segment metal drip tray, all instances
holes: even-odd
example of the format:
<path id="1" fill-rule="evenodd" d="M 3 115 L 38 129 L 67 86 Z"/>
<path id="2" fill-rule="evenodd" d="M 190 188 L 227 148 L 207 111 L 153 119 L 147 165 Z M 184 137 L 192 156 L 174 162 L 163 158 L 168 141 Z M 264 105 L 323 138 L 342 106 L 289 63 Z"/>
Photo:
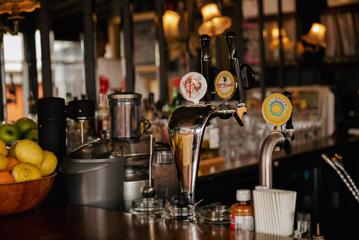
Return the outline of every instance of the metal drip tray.
<path id="1" fill-rule="evenodd" d="M 168 218 L 182 221 L 186 221 L 197 222 L 196 211 L 195 212 L 196 208 L 195 207 L 191 205 L 187 206 L 178 206 L 171 204 L 168 201 L 166 204 L 165 211 L 166 213 L 165 218 Z"/>
<path id="2" fill-rule="evenodd" d="M 132 214 L 139 215 L 161 216 L 163 211 L 163 204 L 161 200 L 160 199 L 152 198 L 141 198 L 133 200 L 132 205 L 132 206 L 129 212 Z"/>
<path id="3" fill-rule="evenodd" d="M 230 209 L 228 206 L 222 205 L 215 205 L 217 206 L 203 207 L 200 211 L 200 221 L 204 223 L 210 224 L 221 225 L 225 225 L 230 223 Z"/>

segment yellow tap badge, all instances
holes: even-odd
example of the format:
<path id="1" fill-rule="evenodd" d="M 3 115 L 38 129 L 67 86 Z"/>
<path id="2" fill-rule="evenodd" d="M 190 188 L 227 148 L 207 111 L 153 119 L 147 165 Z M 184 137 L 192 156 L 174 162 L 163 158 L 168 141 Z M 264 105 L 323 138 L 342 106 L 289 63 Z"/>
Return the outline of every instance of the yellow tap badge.
<path id="1" fill-rule="evenodd" d="M 285 95 L 279 93 L 275 93 L 265 98 L 265 99 L 262 105 L 262 114 L 266 122 L 273 125 L 279 126 L 285 124 L 289 119 L 292 113 L 292 105 L 290 101 Z"/>
<path id="2" fill-rule="evenodd" d="M 215 80 L 215 90 L 218 96 L 223 99 L 226 100 L 230 99 L 234 94 L 236 88 L 236 84 L 235 77 L 228 71 L 221 71 L 217 76 Z"/>

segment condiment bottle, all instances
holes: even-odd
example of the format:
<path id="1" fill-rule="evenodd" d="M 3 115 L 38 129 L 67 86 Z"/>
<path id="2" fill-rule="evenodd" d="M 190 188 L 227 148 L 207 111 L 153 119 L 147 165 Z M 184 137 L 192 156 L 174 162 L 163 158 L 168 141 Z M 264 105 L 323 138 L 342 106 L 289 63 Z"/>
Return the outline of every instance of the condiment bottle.
<path id="1" fill-rule="evenodd" d="M 250 190 L 237 190 L 236 195 L 237 203 L 233 204 L 230 211 L 230 218 L 231 220 L 230 229 L 233 230 L 254 231 L 254 212 L 253 207 L 251 204 L 251 194 Z"/>

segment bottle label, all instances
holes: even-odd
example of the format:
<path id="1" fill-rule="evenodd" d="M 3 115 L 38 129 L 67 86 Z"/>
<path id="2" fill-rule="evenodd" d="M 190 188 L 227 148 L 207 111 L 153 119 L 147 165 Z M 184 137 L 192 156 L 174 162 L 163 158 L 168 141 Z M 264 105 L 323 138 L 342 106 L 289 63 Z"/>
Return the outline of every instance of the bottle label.
<path id="1" fill-rule="evenodd" d="M 253 216 L 236 216 L 232 215 L 230 216 L 231 222 L 230 226 L 231 230 L 237 230 L 250 231 L 254 231 L 254 220 Z"/>

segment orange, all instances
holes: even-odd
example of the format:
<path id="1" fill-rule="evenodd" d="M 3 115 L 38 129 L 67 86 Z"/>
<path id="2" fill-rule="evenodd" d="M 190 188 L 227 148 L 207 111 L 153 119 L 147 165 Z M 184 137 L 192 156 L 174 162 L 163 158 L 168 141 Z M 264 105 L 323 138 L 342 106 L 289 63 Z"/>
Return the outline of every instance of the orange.
<path id="1" fill-rule="evenodd" d="M 3 170 L 5 170 L 9 162 L 8 158 L 0 154 L 0 171 Z"/>
<path id="2" fill-rule="evenodd" d="M 0 184 L 11 183 L 15 182 L 15 180 L 11 174 L 10 173 L 10 172 L 5 171 L 1 171 L 0 174 Z"/>
<path id="3" fill-rule="evenodd" d="M 7 155 L 7 149 L 6 144 L 2 141 L 0 139 L 0 154 L 1 154 L 5 156 Z"/>
<path id="4" fill-rule="evenodd" d="M 8 157 L 9 162 L 8 163 L 6 169 L 8 171 L 12 171 L 12 170 L 19 162 L 16 158 L 12 157 Z"/>

